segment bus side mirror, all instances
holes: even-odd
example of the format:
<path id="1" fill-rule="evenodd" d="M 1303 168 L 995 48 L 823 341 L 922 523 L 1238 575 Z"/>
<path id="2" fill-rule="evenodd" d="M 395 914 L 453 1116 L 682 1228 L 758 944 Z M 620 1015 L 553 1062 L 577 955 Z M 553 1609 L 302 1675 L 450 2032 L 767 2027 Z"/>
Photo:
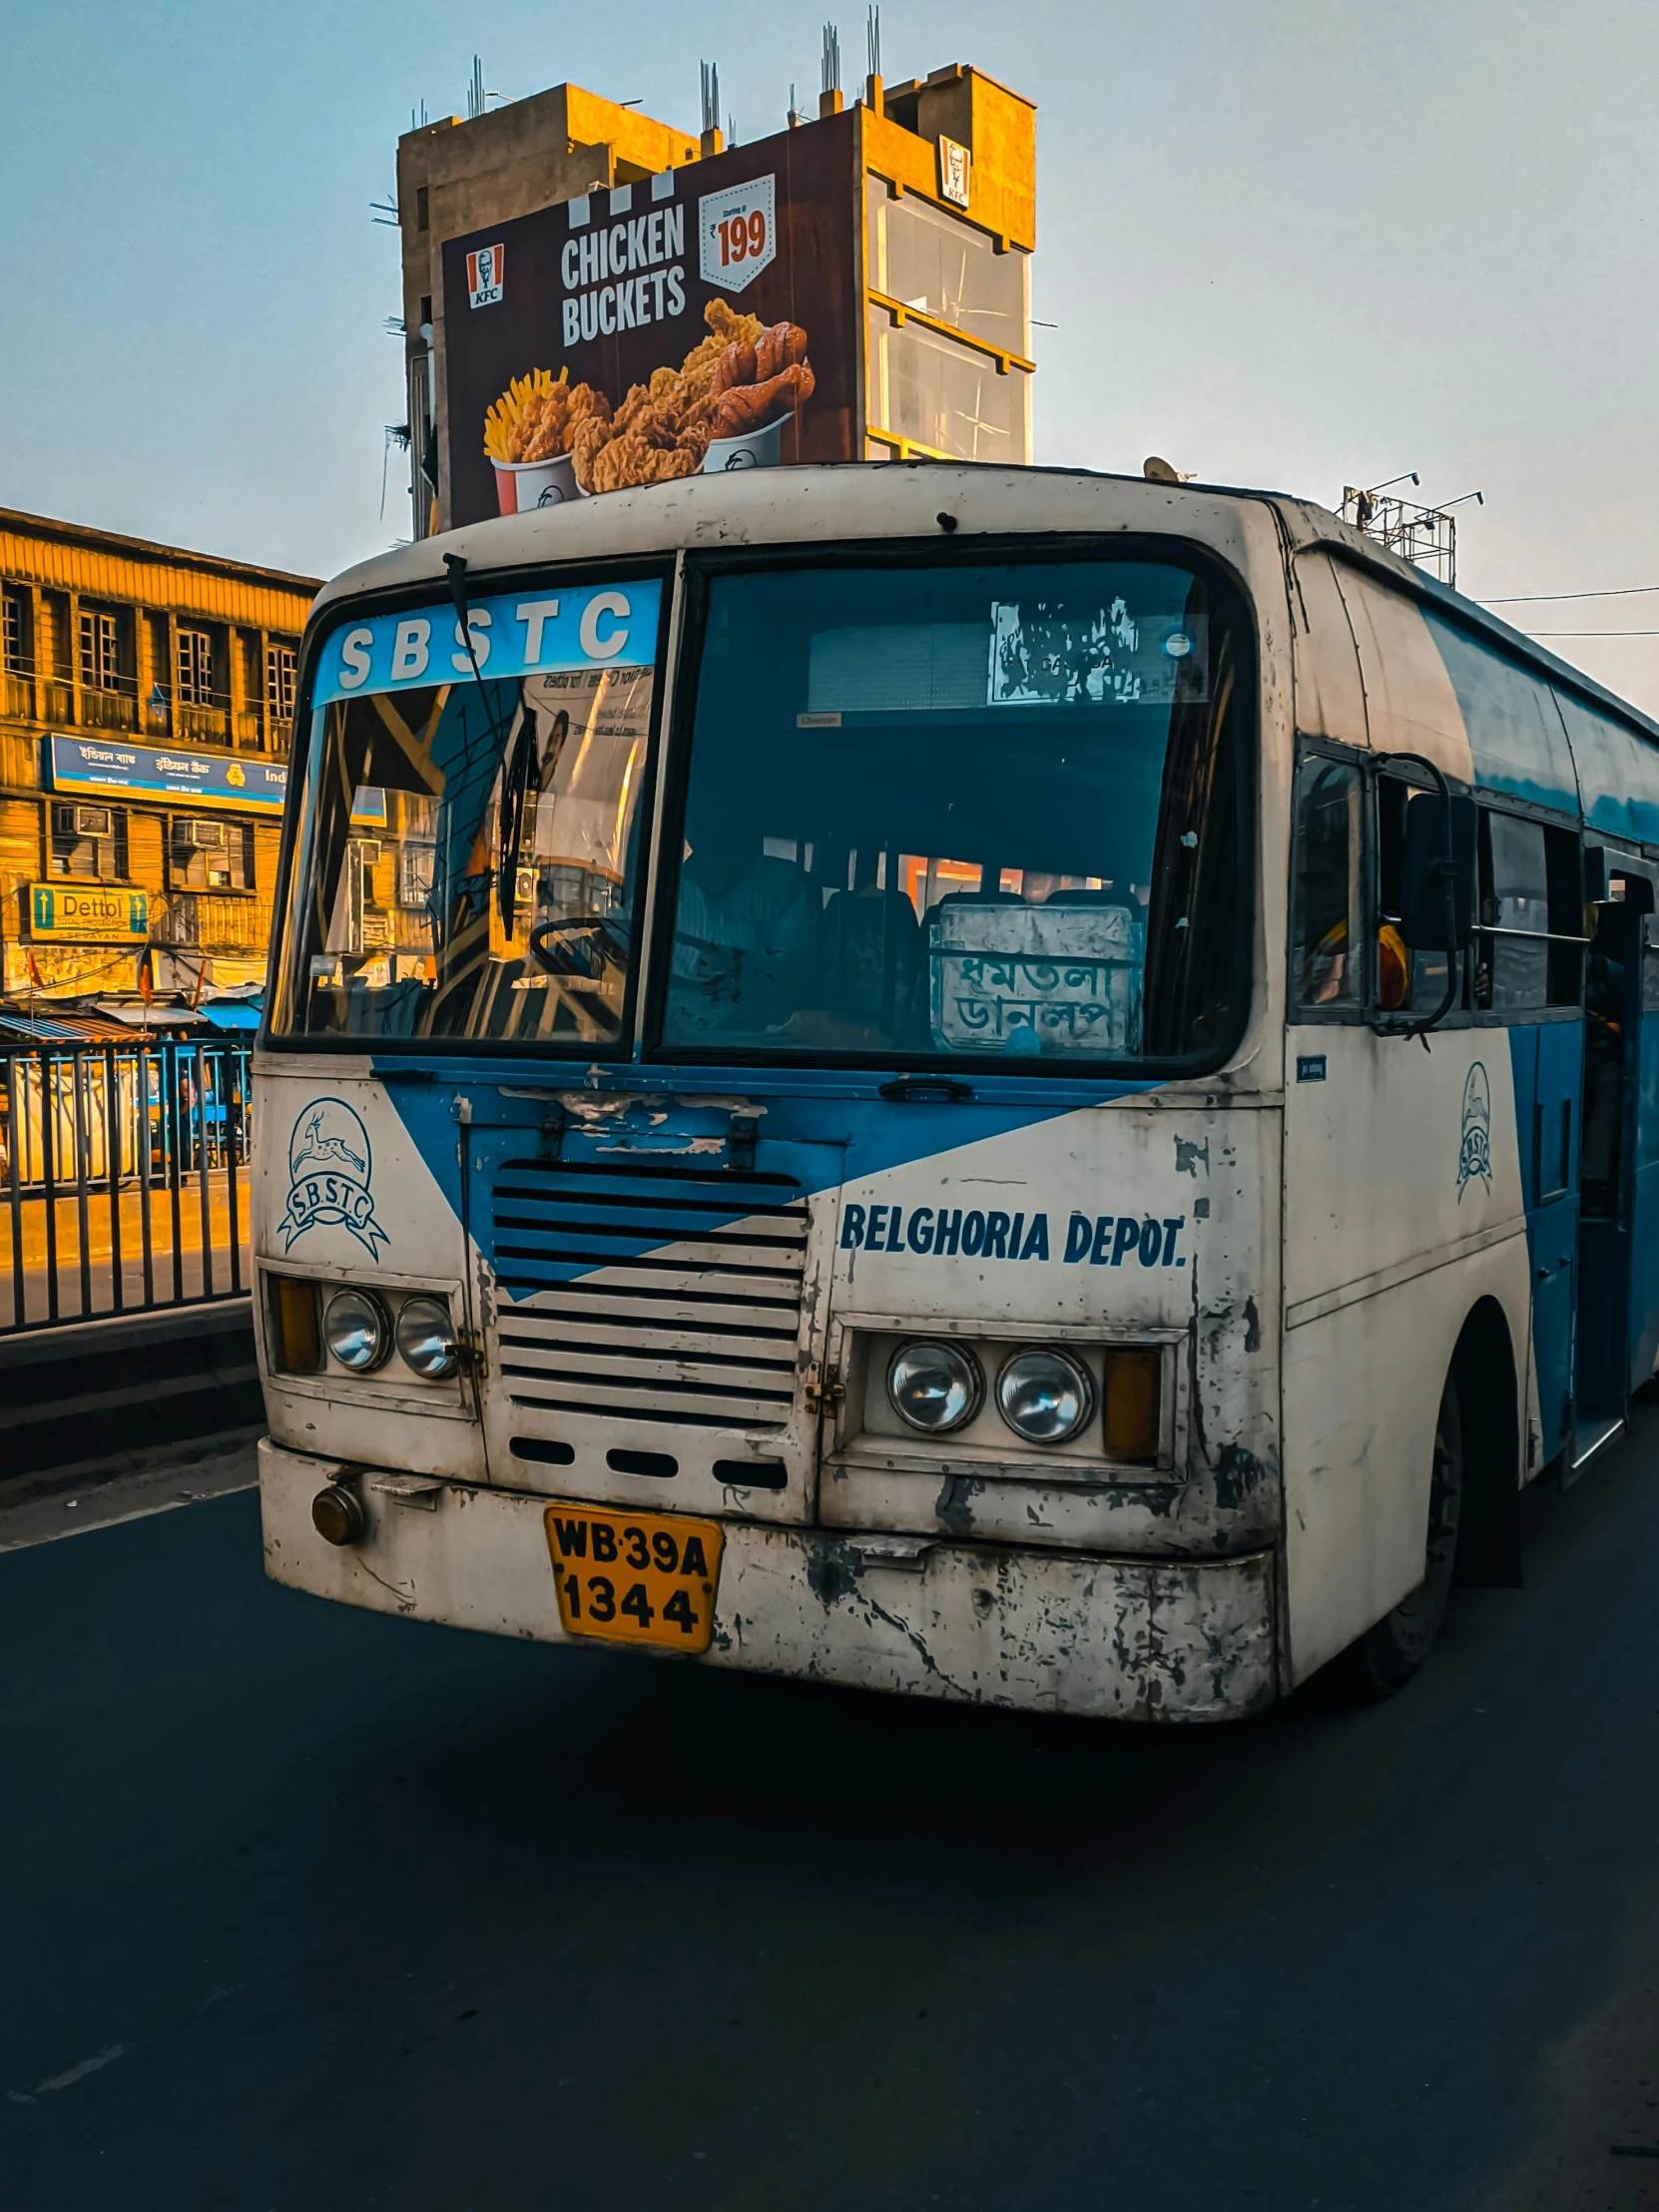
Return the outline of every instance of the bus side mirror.
<path id="1" fill-rule="evenodd" d="M 1444 802 L 1437 794 L 1423 793 L 1413 797 L 1406 808 L 1401 934 L 1408 949 L 1460 953 L 1472 940 L 1476 849 L 1476 810 L 1473 800 L 1457 795 Z M 1448 803 L 1449 809 L 1452 942 L 1447 944 L 1446 859 Z"/>

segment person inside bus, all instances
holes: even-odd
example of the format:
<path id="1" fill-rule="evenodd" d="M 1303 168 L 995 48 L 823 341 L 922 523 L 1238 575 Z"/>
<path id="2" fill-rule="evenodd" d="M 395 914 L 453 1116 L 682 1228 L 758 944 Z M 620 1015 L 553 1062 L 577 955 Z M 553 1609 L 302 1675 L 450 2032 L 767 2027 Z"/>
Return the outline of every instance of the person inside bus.
<path id="1" fill-rule="evenodd" d="M 849 887 L 832 890 L 826 904 L 822 923 L 824 956 L 820 996 L 827 1004 L 803 1011 L 795 1026 L 799 1041 L 845 1044 L 898 1044 L 908 1035 L 920 955 L 921 930 L 912 901 L 897 881 L 882 882 L 877 850 L 858 847 L 848 856 Z M 897 859 L 895 852 L 886 856 L 887 867 Z"/>
<path id="2" fill-rule="evenodd" d="M 810 876 L 793 860 L 768 853 L 758 828 L 728 813 L 711 812 L 687 841 L 680 878 L 671 974 L 672 1030 L 684 1042 L 714 1032 L 758 1037 L 787 1023 L 812 987 L 822 900 Z"/>
<path id="3" fill-rule="evenodd" d="M 1310 955 L 1306 1003 L 1317 1005 L 1344 1002 L 1352 997 L 1348 975 L 1348 924 L 1346 916 L 1329 929 Z M 1384 919 L 1378 930 L 1378 1004 L 1382 1011 L 1398 1011 L 1408 1004 L 1410 988 L 1410 959 L 1398 928 L 1392 921 Z"/>

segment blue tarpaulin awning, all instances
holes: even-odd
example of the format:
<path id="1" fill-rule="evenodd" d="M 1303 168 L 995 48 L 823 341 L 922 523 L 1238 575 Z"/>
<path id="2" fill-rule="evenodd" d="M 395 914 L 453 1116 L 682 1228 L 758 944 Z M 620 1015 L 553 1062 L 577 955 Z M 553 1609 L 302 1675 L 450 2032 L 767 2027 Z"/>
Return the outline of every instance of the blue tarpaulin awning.
<path id="1" fill-rule="evenodd" d="M 254 1032 L 259 1027 L 263 1011 L 261 1003 L 256 1000 L 226 1000 L 203 1002 L 198 1009 L 202 1017 L 217 1030 Z"/>

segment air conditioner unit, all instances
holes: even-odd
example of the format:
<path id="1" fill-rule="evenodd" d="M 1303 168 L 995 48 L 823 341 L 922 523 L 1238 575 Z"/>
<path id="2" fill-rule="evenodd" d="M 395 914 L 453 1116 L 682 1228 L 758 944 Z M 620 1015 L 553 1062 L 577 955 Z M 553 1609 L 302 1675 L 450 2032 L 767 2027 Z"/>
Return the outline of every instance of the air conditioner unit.
<path id="1" fill-rule="evenodd" d="M 77 806 L 73 809 L 74 823 L 74 833 L 78 836 L 103 836 L 111 834 L 111 814 L 108 808 Z"/>
<path id="2" fill-rule="evenodd" d="M 227 844 L 226 826 L 218 821 L 196 819 L 180 822 L 181 841 L 198 850 L 223 850 Z"/>

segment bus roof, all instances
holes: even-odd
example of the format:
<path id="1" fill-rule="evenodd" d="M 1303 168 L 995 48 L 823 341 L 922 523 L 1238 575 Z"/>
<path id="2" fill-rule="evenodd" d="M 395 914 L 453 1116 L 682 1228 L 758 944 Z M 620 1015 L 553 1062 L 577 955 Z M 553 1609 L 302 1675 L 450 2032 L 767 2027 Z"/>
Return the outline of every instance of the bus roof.
<path id="1" fill-rule="evenodd" d="M 1479 604 L 1412 566 L 1314 501 L 1271 489 L 1198 483 L 1172 484 L 1087 469 L 914 460 L 775 468 L 736 475 L 695 476 L 469 525 L 401 547 L 344 571 L 324 586 L 313 603 L 313 624 L 341 597 L 448 582 L 442 556 L 460 552 L 480 573 L 701 549 L 923 536 L 939 528 L 941 512 L 970 535 L 1202 530 L 1203 509 L 1241 502 L 1268 506 L 1278 515 L 1291 555 L 1319 547 L 1408 593 L 1659 745 L 1659 723 Z"/>

